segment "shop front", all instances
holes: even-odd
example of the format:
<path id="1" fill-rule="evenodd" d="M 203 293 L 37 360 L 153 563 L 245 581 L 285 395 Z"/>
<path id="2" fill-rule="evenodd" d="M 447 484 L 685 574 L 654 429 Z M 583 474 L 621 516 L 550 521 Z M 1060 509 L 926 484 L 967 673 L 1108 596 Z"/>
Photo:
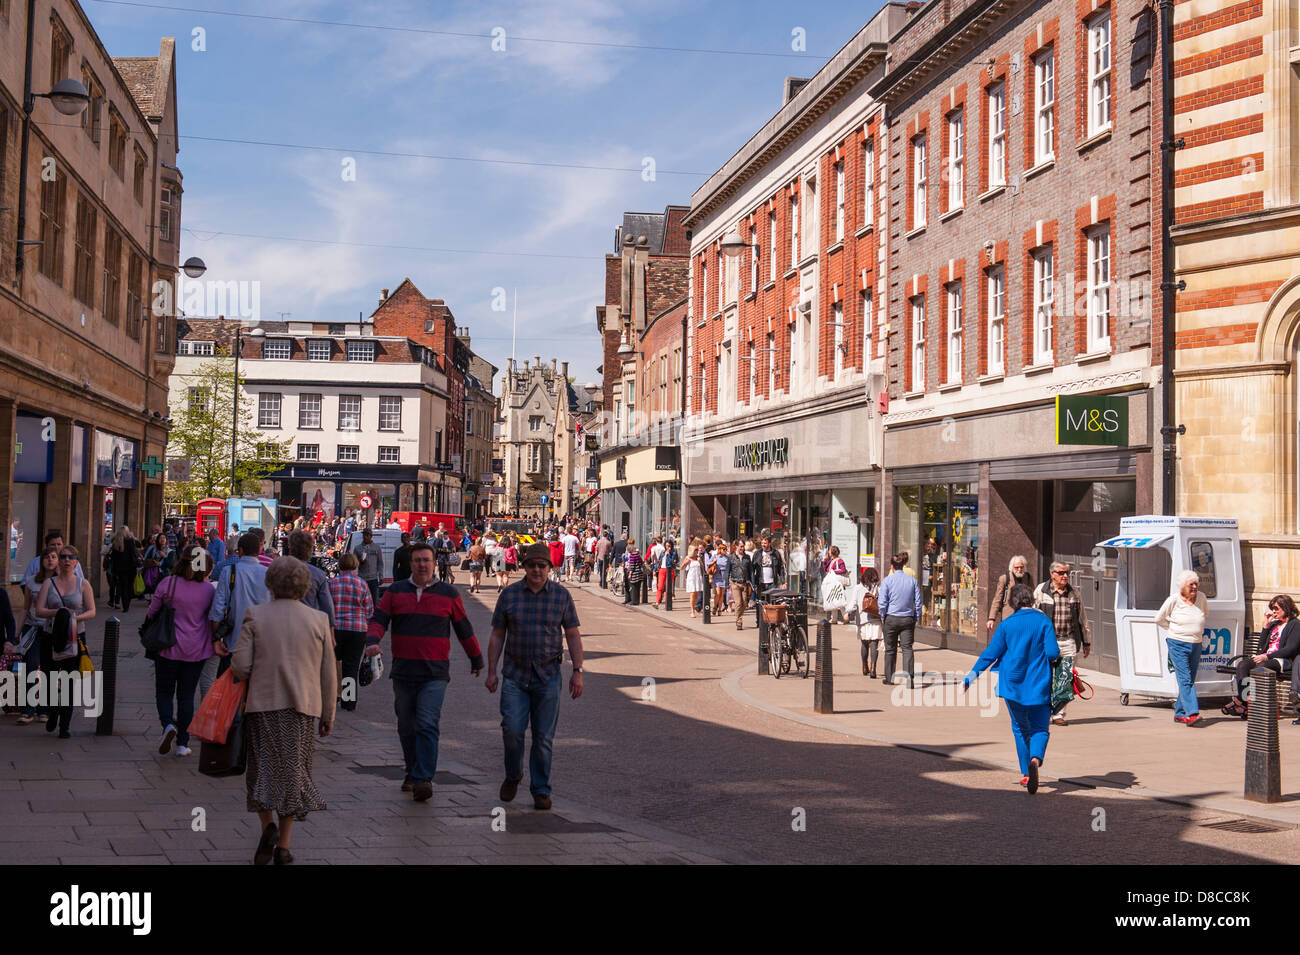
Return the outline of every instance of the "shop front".
<path id="1" fill-rule="evenodd" d="M 353 517 L 364 527 L 382 527 L 387 524 L 393 512 L 417 510 L 416 500 L 422 486 L 426 486 L 433 474 L 415 467 L 350 466 L 317 467 L 292 465 L 270 475 L 264 483 L 264 491 L 279 500 L 281 521 L 291 521 L 301 514 L 309 522 L 328 521 L 337 516 L 342 518 Z"/>
<path id="2" fill-rule="evenodd" d="M 1035 585 L 1045 579 L 1053 560 L 1071 564 L 1070 583 L 1080 591 L 1095 653 L 1089 663 L 1106 672 L 1118 673 L 1118 651 L 1114 621 L 1115 557 L 1094 545 L 1118 533 L 1121 518 L 1150 511 L 1154 488 L 1150 440 L 1151 390 L 1143 389 L 1116 395 L 1065 396 L 1048 404 L 928 422 L 886 422 L 885 449 L 890 465 L 885 480 L 887 534 L 890 552 L 909 554 L 907 570 L 920 584 L 923 601 L 920 639 L 940 646 L 975 651 L 987 645 L 990 603 L 998 580 L 1014 556 L 1025 556 Z M 1108 433 L 1071 431 L 1069 425 L 1093 411 L 1112 414 L 1110 420 L 1124 425 Z M 987 457 L 945 462 L 943 456 L 983 451 Z"/>
<path id="3" fill-rule="evenodd" d="M 627 449 L 603 458 L 600 467 L 600 496 L 585 507 L 587 513 L 604 515 L 599 519 L 618 536 L 626 532 L 642 546 L 653 536 L 668 534 L 680 536 L 681 511 L 680 457 L 678 448 L 665 446 L 650 446 Z"/>

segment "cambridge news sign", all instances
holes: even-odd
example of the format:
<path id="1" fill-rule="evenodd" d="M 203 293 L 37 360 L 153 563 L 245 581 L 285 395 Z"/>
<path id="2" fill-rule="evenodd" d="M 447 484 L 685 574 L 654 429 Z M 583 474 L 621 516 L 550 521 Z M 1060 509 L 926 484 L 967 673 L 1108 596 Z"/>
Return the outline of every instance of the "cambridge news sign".
<path id="1" fill-rule="evenodd" d="M 734 449 L 734 467 L 739 469 L 758 470 L 768 467 L 787 464 L 789 453 L 789 439 L 783 437 L 737 445 Z"/>
<path id="2" fill-rule="evenodd" d="M 1056 445 L 1085 445 L 1126 446 L 1128 442 L 1128 397 L 1124 395 L 1098 396 L 1075 396 L 1057 395 L 1056 400 Z"/>

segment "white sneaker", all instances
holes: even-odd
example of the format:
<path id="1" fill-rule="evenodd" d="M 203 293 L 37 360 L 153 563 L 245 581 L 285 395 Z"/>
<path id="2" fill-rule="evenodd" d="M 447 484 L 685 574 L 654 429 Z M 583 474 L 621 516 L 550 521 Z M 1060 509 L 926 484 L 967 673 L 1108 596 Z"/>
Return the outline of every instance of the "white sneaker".
<path id="1" fill-rule="evenodd" d="M 192 751 L 190 747 L 178 744 L 176 752 L 177 757 L 183 757 L 191 755 Z"/>
<path id="2" fill-rule="evenodd" d="M 177 734 L 177 730 L 173 724 L 168 724 L 165 728 L 159 746 L 158 751 L 160 755 L 164 755 L 168 753 Z"/>

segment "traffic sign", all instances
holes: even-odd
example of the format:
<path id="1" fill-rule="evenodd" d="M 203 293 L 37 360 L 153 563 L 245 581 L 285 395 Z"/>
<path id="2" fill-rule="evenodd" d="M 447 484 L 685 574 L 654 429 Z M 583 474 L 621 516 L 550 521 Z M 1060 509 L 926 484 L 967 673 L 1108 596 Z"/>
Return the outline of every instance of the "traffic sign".
<path id="1" fill-rule="evenodd" d="M 363 494 L 360 499 L 360 505 L 362 509 L 370 509 L 373 504 L 373 498 L 368 494 Z"/>
<path id="2" fill-rule="evenodd" d="M 546 505 L 549 499 L 547 494 L 543 493 L 540 498 L 540 502 L 542 505 Z"/>

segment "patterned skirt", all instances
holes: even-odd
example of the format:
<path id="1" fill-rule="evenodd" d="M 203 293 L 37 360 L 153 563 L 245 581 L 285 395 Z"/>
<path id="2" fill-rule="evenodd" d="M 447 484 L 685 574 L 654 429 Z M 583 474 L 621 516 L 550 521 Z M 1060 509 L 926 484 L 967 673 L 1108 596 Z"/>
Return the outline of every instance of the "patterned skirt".
<path id="1" fill-rule="evenodd" d="M 247 809 L 252 812 L 269 810 L 282 817 L 292 816 L 303 821 L 311 811 L 327 809 L 324 799 L 316 788 L 311 775 L 315 738 L 315 718 L 290 709 L 247 714 Z"/>

